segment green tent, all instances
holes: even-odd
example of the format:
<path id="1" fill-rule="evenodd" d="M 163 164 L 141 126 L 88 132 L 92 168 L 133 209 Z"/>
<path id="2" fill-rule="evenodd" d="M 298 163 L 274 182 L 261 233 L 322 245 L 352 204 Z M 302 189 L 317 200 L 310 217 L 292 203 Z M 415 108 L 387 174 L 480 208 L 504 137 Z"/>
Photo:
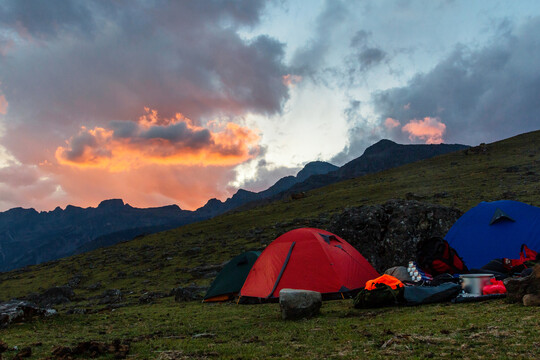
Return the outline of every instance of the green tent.
<path id="1" fill-rule="evenodd" d="M 248 251 L 237 256 L 228 262 L 216 277 L 206 294 L 204 298 L 204 302 L 226 301 L 238 294 L 246 279 L 250 270 L 261 253 L 258 251 Z"/>

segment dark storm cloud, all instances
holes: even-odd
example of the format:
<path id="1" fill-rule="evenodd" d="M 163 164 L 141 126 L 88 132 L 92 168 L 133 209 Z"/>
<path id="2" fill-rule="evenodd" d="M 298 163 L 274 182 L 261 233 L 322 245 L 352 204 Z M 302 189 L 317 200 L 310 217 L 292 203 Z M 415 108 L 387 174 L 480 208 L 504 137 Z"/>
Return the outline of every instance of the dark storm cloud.
<path id="1" fill-rule="evenodd" d="M 288 96 L 288 89 L 283 82 L 283 76 L 290 72 L 284 64 L 284 45 L 266 35 L 244 40 L 238 33 L 239 28 L 257 24 L 265 5 L 264 1 L 177 1 L 123 2 L 89 1 L 61 2 L 40 11 L 48 2 L 29 1 L 25 2 L 11 1 L 2 3 L 0 31 L 21 34 L 13 46 L 10 38 L 1 41 L 11 47 L 0 46 L 0 70 L 2 90 L 9 104 L 9 121 L 3 143 L 17 158 L 21 157 L 9 133 L 22 126 L 29 126 L 56 146 L 65 141 L 83 125 L 88 127 L 107 126 L 113 121 L 136 121 L 146 106 L 156 109 L 165 116 L 172 116 L 179 111 L 198 122 L 218 115 L 241 116 L 249 112 L 267 115 L 279 113 Z M 129 128 L 123 126 L 114 134 L 119 137 L 132 135 Z M 30 37 L 39 38 L 38 44 L 24 35 L 24 28 Z"/>
<path id="2" fill-rule="evenodd" d="M 24 37 L 48 38 L 56 35 L 62 31 L 72 31 L 84 33 L 90 33 L 94 30 L 95 24 L 91 8 L 92 3 L 88 1 L 67 1 L 59 0 L 37 1 L 31 1 L 5 0 L 0 3 L 0 28 L 11 29 Z"/>
<path id="3" fill-rule="evenodd" d="M 364 30 L 358 30 L 351 40 L 350 45 L 352 53 L 347 57 L 346 61 L 348 74 L 351 78 L 350 80 L 352 83 L 357 72 L 364 73 L 370 69 L 380 64 L 388 58 L 388 54 L 380 48 L 370 43 L 370 38 L 372 37 L 372 33 Z"/>
<path id="4" fill-rule="evenodd" d="M 490 45 L 477 49 L 459 46 L 428 73 L 416 75 L 406 86 L 383 91 L 374 96 L 375 109 L 380 116 L 381 125 L 387 118 L 397 119 L 403 125 L 414 119 L 437 118 L 446 125 L 445 142 L 459 142 L 473 144 L 479 141 L 488 142 L 539 128 L 538 114 L 540 113 L 540 18 L 536 17 L 521 26 L 510 31 L 508 23 L 503 23 L 505 31 L 500 32 Z M 407 141 L 407 134 L 402 131 L 401 127 L 396 127 L 391 132 L 392 137 L 401 141 Z"/>
<path id="5" fill-rule="evenodd" d="M 174 143 L 180 143 L 184 146 L 194 149 L 210 145 L 211 141 L 211 135 L 209 129 L 190 129 L 184 122 L 166 126 L 154 126 L 146 131 L 141 133 L 140 137 L 147 140 L 150 139 L 160 139 L 167 140 Z"/>

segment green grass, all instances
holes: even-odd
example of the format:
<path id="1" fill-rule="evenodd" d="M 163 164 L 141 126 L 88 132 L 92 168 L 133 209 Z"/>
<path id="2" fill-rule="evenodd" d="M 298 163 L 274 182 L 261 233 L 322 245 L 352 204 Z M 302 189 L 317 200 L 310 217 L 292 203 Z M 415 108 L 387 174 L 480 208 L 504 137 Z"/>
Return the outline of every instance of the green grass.
<path id="1" fill-rule="evenodd" d="M 382 203 L 393 198 L 416 197 L 423 201 L 456 207 L 465 211 L 479 202 L 509 198 L 540 206 L 540 130 L 488 145 L 486 153 L 458 152 L 339 183 L 309 192 L 306 198 L 293 201 L 285 200 L 219 216 L 211 220 L 148 236 L 61 260 L 0 274 L 0 300 L 18 297 L 66 283 L 75 275 L 82 275 L 82 284 L 75 290 L 78 300 L 60 310 L 59 316 L 0 330 L 0 338 L 9 344 L 19 346 L 42 342 L 41 346 L 33 347 L 36 358 L 48 356 L 54 344 L 72 344 L 87 339 L 142 338 L 132 343 L 132 353 L 139 358 L 157 358 L 160 351 L 179 350 L 184 356 L 246 358 L 252 357 L 359 358 L 395 357 L 400 352 L 411 358 L 440 357 L 497 358 L 505 353 L 494 353 L 494 349 L 503 347 L 510 357 L 527 358 L 539 345 L 537 337 L 530 335 L 530 329 L 538 329 L 538 310 L 496 302 L 462 305 L 441 305 L 361 311 L 353 310 L 349 301 L 325 302 L 322 316 L 308 321 L 281 322 L 277 305 L 256 306 L 177 304 L 167 297 L 154 305 L 138 305 L 137 299 L 147 291 L 169 292 L 174 287 L 194 283 L 207 286 L 212 279 L 195 277 L 188 269 L 202 265 L 223 263 L 242 251 L 261 249 L 286 230 L 307 225 L 314 219 L 324 224 L 332 213 L 340 212 L 346 207 Z M 90 298 L 109 288 L 118 288 L 127 294 L 124 308 L 87 315 L 65 315 L 69 308 L 99 309 Z M 213 332 L 217 337 L 208 339 L 191 339 L 195 332 Z M 104 284 L 101 290 L 89 291 L 86 287 L 97 282 Z M 388 345 L 381 349 L 384 342 L 393 339 Z"/>
<path id="2" fill-rule="evenodd" d="M 131 343 L 131 358 L 138 359 L 156 358 L 162 354 L 177 354 L 197 358 L 214 357 L 234 359 L 253 358 L 386 358 L 390 357 L 420 359 L 429 357 L 442 358 L 534 358 L 538 356 L 540 317 L 540 309 L 507 304 L 500 300 L 471 304 L 440 304 L 417 307 L 399 307 L 364 310 L 353 309 L 351 300 L 324 302 L 320 316 L 308 320 L 294 321 L 281 321 L 278 304 L 245 306 L 233 304 L 174 303 L 170 297 L 157 304 L 123 308 L 114 311 L 88 315 L 64 315 L 12 327 L 9 331 L 2 333 L 2 339 L 11 346 L 32 346 L 35 358 L 48 356 L 55 345 L 69 346 L 89 339 L 106 342 L 120 339 Z M 201 333 L 213 334 L 208 338 L 192 338 Z"/>

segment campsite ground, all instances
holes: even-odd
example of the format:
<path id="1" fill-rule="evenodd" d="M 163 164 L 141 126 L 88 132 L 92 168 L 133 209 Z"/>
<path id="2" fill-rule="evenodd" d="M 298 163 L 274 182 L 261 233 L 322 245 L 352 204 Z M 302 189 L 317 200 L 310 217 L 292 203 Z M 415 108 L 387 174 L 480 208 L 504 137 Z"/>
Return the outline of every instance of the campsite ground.
<path id="1" fill-rule="evenodd" d="M 540 200 L 540 135 L 537 131 L 492 144 L 450 154 L 336 184 L 309 192 L 305 198 L 293 201 L 285 200 L 223 215 L 207 221 L 135 239 L 125 243 L 48 263 L 0 274 L 0 301 L 74 282 L 76 299 L 59 310 L 61 315 L 1 329 L 0 338 L 10 346 L 31 346 L 34 359 L 50 356 L 54 345 L 72 346 L 82 341 L 96 340 L 109 342 L 115 339 L 131 342 L 130 358 L 278 358 L 282 357 L 299 358 L 404 358 L 446 357 L 451 358 L 539 358 L 540 309 L 507 304 L 503 301 L 455 305 L 448 304 L 355 311 L 348 300 L 324 302 L 321 316 L 307 321 L 287 322 L 280 321 L 278 305 L 243 306 L 228 304 L 175 303 L 172 297 L 158 299 L 155 304 L 139 304 L 139 298 L 149 292 L 169 292 L 172 288 L 191 284 L 208 285 L 212 279 L 203 269 L 220 264 L 245 250 L 259 250 L 285 231 L 310 224 L 314 219 L 323 224 L 330 215 L 347 207 L 382 203 L 391 198 L 416 198 L 422 201 L 456 207 L 464 211 L 482 201 L 513 199 L 539 206 Z M 120 289 L 124 295 L 119 308 L 112 309 L 97 305 L 96 296 L 108 289 Z M 91 313 L 67 315 L 67 310 L 89 309 Z M 5 359 L 15 355 L 8 352 Z M 198 334 L 212 334 L 193 338 Z"/>
<path id="2" fill-rule="evenodd" d="M 11 346 L 31 347 L 34 359 L 49 356 L 56 345 L 72 346 L 82 341 L 94 340 L 108 343 L 116 339 L 131 343 L 130 358 L 141 359 L 228 358 L 232 359 L 265 358 L 418 358 L 490 358 L 534 359 L 540 356 L 538 332 L 540 328 L 540 309 L 507 304 L 502 300 L 465 304 L 440 304 L 417 307 L 399 307 L 364 310 L 353 309 L 351 299 L 325 302 L 318 317 L 300 321 L 281 321 L 278 304 L 253 305 L 184 303 L 175 303 L 170 297 L 151 305 L 131 306 L 89 315 L 62 315 L 13 327 L 1 334 L 1 339 Z"/>

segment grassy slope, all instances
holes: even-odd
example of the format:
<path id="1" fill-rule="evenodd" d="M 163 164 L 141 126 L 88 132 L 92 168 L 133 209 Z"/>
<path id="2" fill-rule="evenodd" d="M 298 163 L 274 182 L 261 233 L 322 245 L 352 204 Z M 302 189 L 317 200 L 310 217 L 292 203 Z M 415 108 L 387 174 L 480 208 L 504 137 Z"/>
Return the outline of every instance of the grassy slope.
<path id="1" fill-rule="evenodd" d="M 171 303 L 171 298 L 164 299 L 155 305 L 138 306 L 136 299 L 146 291 L 167 291 L 176 286 L 191 283 L 208 284 L 212 279 L 198 279 L 184 270 L 197 266 L 222 263 L 243 250 L 261 248 L 286 229 L 301 226 L 313 218 L 340 211 L 347 206 L 380 203 L 392 198 L 405 198 L 407 193 L 413 193 L 425 201 L 458 207 L 465 211 L 481 201 L 511 198 L 540 206 L 540 130 L 488 145 L 486 153 L 476 154 L 454 153 L 336 184 L 309 192 L 306 198 L 294 201 L 281 201 L 246 211 L 222 215 L 211 220 L 156 234 L 107 248 L 18 271 L 0 274 L 0 299 L 7 299 L 65 283 L 76 274 L 83 274 L 83 282 L 75 294 L 82 299 L 69 306 L 93 308 L 93 304 L 85 299 L 100 292 L 85 290 L 87 285 L 101 281 L 105 288 L 118 288 L 131 293 L 126 300 L 130 306 L 111 312 L 88 315 L 62 315 L 56 318 L 3 330 L 0 337 L 9 343 L 21 345 L 34 343 L 37 333 L 44 345 L 34 350 L 49 354 L 52 343 L 70 344 L 79 339 L 144 336 L 159 331 L 168 334 L 134 344 L 134 351 L 150 356 L 151 351 L 181 348 L 190 353 L 216 352 L 227 355 L 235 338 L 250 339 L 249 334 L 260 334 L 259 339 L 267 339 L 241 345 L 242 354 L 264 357 L 265 352 L 279 356 L 290 352 L 291 337 L 297 337 L 293 344 L 301 349 L 314 346 L 320 355 L 337 355 L 343 341 L 349 349 L 347 355 L 358 356 L 365 350 L 369 357 L 386 354 L 378 343 L 392 336 L 375 336 L 371 347 L 364 347 L 361 334 L 368 330 L 362 323 L 365 316 L 372 327 L 370 315 L 350 310 L 350 302 L 333 302 L 325 304 L 323 310 L 328 309 L 321 318 L 301 323 L 283 323 L 278 320 L 276 304 L 258 307 L 208 306 L 197 304 L 180 305 Z M 444 309 L 444 322 L 461 321 L 461 312 L 467 309 L 471 323 L 486 332 L 490 326 L 497 326 L 495 333 L 512 332 L 522 345 L 517 351 L 524 356 L 534 348 L 534 340 L 526 338 L 528 328 L 513 329 L 510 325 L 515 319 L 505 316 L 489 326 L 485 317 L 474 314 L 495 310 L 499 313 L 515 313 L 528 326 L 538 326 L 538 316 L 530 318 L 529 313 L 538 315 L 538 311 L 499 303 L 452 306 L 434 306 L 411 309 L 391 309 L 377 312 L 377 317 L 388 329 L 394 320 L 398 325 L 394 334 L 428 337 L 440 327 L 431 320 Z M 445 351 L 457 351 L 462 340 L 473 355 L 477 340 L 450 329 L 450 334 L 442 334 Z M 429 348 L 421 340 L 397 338 L 393 347 L 414 349 L 407 355 L 425 357 Z M 189 335 L 194 332 L 214 330 L 219 333 L 216 338 L 193 341 Z M 345 329 L 336 336 L 347 340 L 318 339 L 319 335 L 336 328 Z M 50 325 L 66 336 L 62 339 L 44 330 Z M 408 328 L 419 318 L 424 330 L 415 324 L 416 334 Z M 274 333 L 265 330 L 267 321 L 272 324 Z M 314 327 L 322 329 L 307 333 L 301 329 Z M 489 358 L 489 345 L 482 350 Z M 435 196 L 446 191 L 446 197 Z M 214 321 L 218 317 L 227 321 Z M 174 333 L 184 337 L 176 339 Z M 469 325 L 454 323 L 460 327 Z"/>

